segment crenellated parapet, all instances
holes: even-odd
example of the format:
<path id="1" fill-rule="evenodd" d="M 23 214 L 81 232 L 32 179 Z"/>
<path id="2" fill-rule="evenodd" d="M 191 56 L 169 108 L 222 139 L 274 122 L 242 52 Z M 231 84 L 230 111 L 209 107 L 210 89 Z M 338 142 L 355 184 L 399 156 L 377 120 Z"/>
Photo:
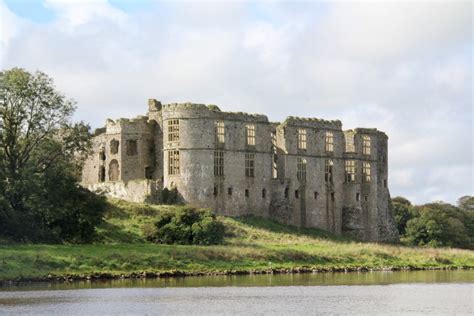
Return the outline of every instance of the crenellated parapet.
<path id="1" fill-rule="evenodd" d="M 118 120 L 107 119 L 105 128 L 107 134 L 118 134 L 123 133 L 127 134 L 134 133 L 139 133 L 143 134 L 150 133 L 153 127 L 153 123 L 149 122 L 148 116 L 139 116 L 132 119 L 124 118 L 116 119 Z"/>
<path id="2" fill-rule="evenodd" d="M 268 119 L 265 115 L 240 112 L 224 112 L 220 110 L 218 106 L 192 103 L 171 103 L 162 106 L 163 121 L 171 118 L 176 119 L 184 119 L 188 118 L 191 119 L 195 118 L 204 119 L 227 120 L 232 121 L 242 121 L 260 123 L 268 123 Z"/>
<path id="3" fill-rule="evenodd" d="M 325 129 L 342 130 L 342 124 L 340 120 L 327 120 L 316 118 L 305 118 L 289 116 L 285 120 L 285 121 L 281 123 L 282 127 L 287 126 L 291 126 L 308 128 Z"/>

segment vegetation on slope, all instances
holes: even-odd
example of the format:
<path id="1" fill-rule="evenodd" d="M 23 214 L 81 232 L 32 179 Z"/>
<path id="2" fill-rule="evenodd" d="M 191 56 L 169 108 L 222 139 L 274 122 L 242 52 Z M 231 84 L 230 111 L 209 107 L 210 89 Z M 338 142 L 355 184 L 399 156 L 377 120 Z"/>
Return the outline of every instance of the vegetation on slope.
<path id="1" fill-rule="evenodd" d="M 190 245 L 164 245 L 147 242 L 145 237 L 146 227 L 155 222 L 158 214 L 162 212 L 173 212 L 183 206 L 144 205 L 111 200 L 106 215 L 105 223 L 99 228 L 97 233 L 100 239 L 97 243 L 88 245 L 10 245 L 0 246 L 0 279 L 42 277 L 49 274 L 58 275 L 92 275 L 96 274 L 127 275 L 134 273 L 175 271 L 213 273 L 211 272 L 293 269 L 303 268 L 324 270 L 365 268 L 370 269 L 395 268 L 441 268 L 474 267 L 474 252 L 467 250 L 440 248 L 413 248 L 400 246 L 358 242 L 316 229 L 300 229 L 253 217 L 236 218 L 218 217 L 225 225 L 225 236 L 223 245 L 202 246 Z"/>

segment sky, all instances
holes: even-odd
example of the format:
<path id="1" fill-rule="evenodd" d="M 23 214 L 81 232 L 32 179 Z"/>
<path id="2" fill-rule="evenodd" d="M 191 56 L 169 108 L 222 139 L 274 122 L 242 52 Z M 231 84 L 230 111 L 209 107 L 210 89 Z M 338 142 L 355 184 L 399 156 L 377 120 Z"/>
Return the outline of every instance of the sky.
<path id="1" fill-rule="evenodd" d="M 224 111 L 240 111 L 266 114 L 271 121 L 282 121 L 288 116 L 316 117 L 326 119 L 341 119 L 344 129 L 359 127 L 374 127 L 387 133 L 389 137 L 389 185 L 392 196 L 403 196 L 415 203 L 442 201 L 453 203 L 462 195 L 474 195 L 473 164 L 473 5 L 471 1 L 332 2 L 222 1 L 217 2 L 177 1 L 171 2 L 119 0 L 67 0 L 60 1 L 0 0 L 0 68 L 22 67 L 30 71 L 42 70 L 53 78 L 58 89 L 78 103 L 74 119 L 88 121 L 94 128 L 102 126 L 107 118 L 133 117 L 147 113 L 147 98 L 156 98 L 164 103 L 185 102 L 216 104 Z"/>

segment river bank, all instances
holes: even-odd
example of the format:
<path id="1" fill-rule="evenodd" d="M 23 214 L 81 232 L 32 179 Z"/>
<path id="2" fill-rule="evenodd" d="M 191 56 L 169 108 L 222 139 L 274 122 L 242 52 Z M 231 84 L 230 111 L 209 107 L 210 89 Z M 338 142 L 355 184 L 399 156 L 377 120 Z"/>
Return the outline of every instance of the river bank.
<path id="1" fill-rule="evenodd" d="M 174 270 L 159 272 L 147 271 L 135 272 L 124 274 L 102 273 L 96 273 L 84 275 L 73 274 L 59 275 L 51 275 L 30 278 L 26 277 L 19 277 L 14 279 L 0 280 L 0 286 L 12 285 L 39 282 L 57 283 L 60 282 L 66 283 L 82 281 L 97 281 L 120 280 L 144 280 L 170 278 L 197 277 L 220 276 L 241 276 L 262 275 L 299 274 L 342 273 L 369 272 L 428 271 L 459 271 L 472 270 L 474 268 L 469 266 L 463 267 L 378 267 L 374 268 L 366 267 L 353 267 L 343 268 L 339 267 L 331 268 L 303 267 L 299 267 L 287 269 L 247 270 L 230 270 L 206 272 L 194 272 Z"/>
<path id="2" fill-rule="evenodd" d="M 200 246 L 188 245 L 164 245 L 147 242 L 143 233 L 143 228 L 152 223 L 159 211 L 176 208 L 172 206 L 156 206 L 112 201 L 105 223 L 98 229 L 98 241 L 94 244 L 78 245 L 14 244 L 0 244 L 0 278 L 1 282 L 46 281 L 50 282 L 95 279 L 138 278 L 157 278 L 200 275 L 217 275 L 305 273 L 365 271 L 451 269 L 474 269 L 474 251 L 457 249 L 406 247 L 399 245 L 365 243 L 338 236 L 316 229 L 302 229 L 278 224 L 268 220 L 249 217 L 245 218 L 221 218 L 226 228 L 226 236 L 223 245 Z"/>

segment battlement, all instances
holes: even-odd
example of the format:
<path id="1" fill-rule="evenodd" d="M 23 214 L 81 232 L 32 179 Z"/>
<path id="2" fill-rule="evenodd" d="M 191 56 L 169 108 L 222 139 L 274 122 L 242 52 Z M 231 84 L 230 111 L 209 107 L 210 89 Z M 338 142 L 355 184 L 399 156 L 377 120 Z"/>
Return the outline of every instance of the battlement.
<path id="1" fill-rule="evenodd" d="M 338 130 L 342 130 L 342 124 L 340 120 L 327 120 L 316 118 L 305 118 L 289 116 L 281 124 L 282 127 L 287 126 L 303 127 L 310 128 L 334 129 Z"/>
<path id="2" fill-rule="evenodd" d="M 135 118 L 130 119 L 126 118 L 120 118 L 116 120 L 108 119 L 106 120 L 106 124 L 105 128 L 107 134 L 128 133 L 150 133 L 151 124 L 148 119 L 148 116 L 138 116 Z"/>
<path id="3" fill-rule="evenodd" d="M 345 133 L 347 132 L 351 132 L 355 134 L 362 134 L 378 136 L 388 138 L 388 137 L 385 132 L 383 132 L 375 128 L 357 128 L 353 129 L 344 131 Z"/>
<path id="4" fill-rule="evenodd" d="M 163 119 L 174 118 L 180 118 L 184 119 L 189 118 L 195 118 L 223 120 L 228 120 L 252 122 L 268 123 L 268 119 L 266 115 L 241 112 L 224 112 L 216 105 L 209 105 L 186 102 L 188 103 L 174 103 L 163 105 L 162 109 L 163 115 Z"/>

